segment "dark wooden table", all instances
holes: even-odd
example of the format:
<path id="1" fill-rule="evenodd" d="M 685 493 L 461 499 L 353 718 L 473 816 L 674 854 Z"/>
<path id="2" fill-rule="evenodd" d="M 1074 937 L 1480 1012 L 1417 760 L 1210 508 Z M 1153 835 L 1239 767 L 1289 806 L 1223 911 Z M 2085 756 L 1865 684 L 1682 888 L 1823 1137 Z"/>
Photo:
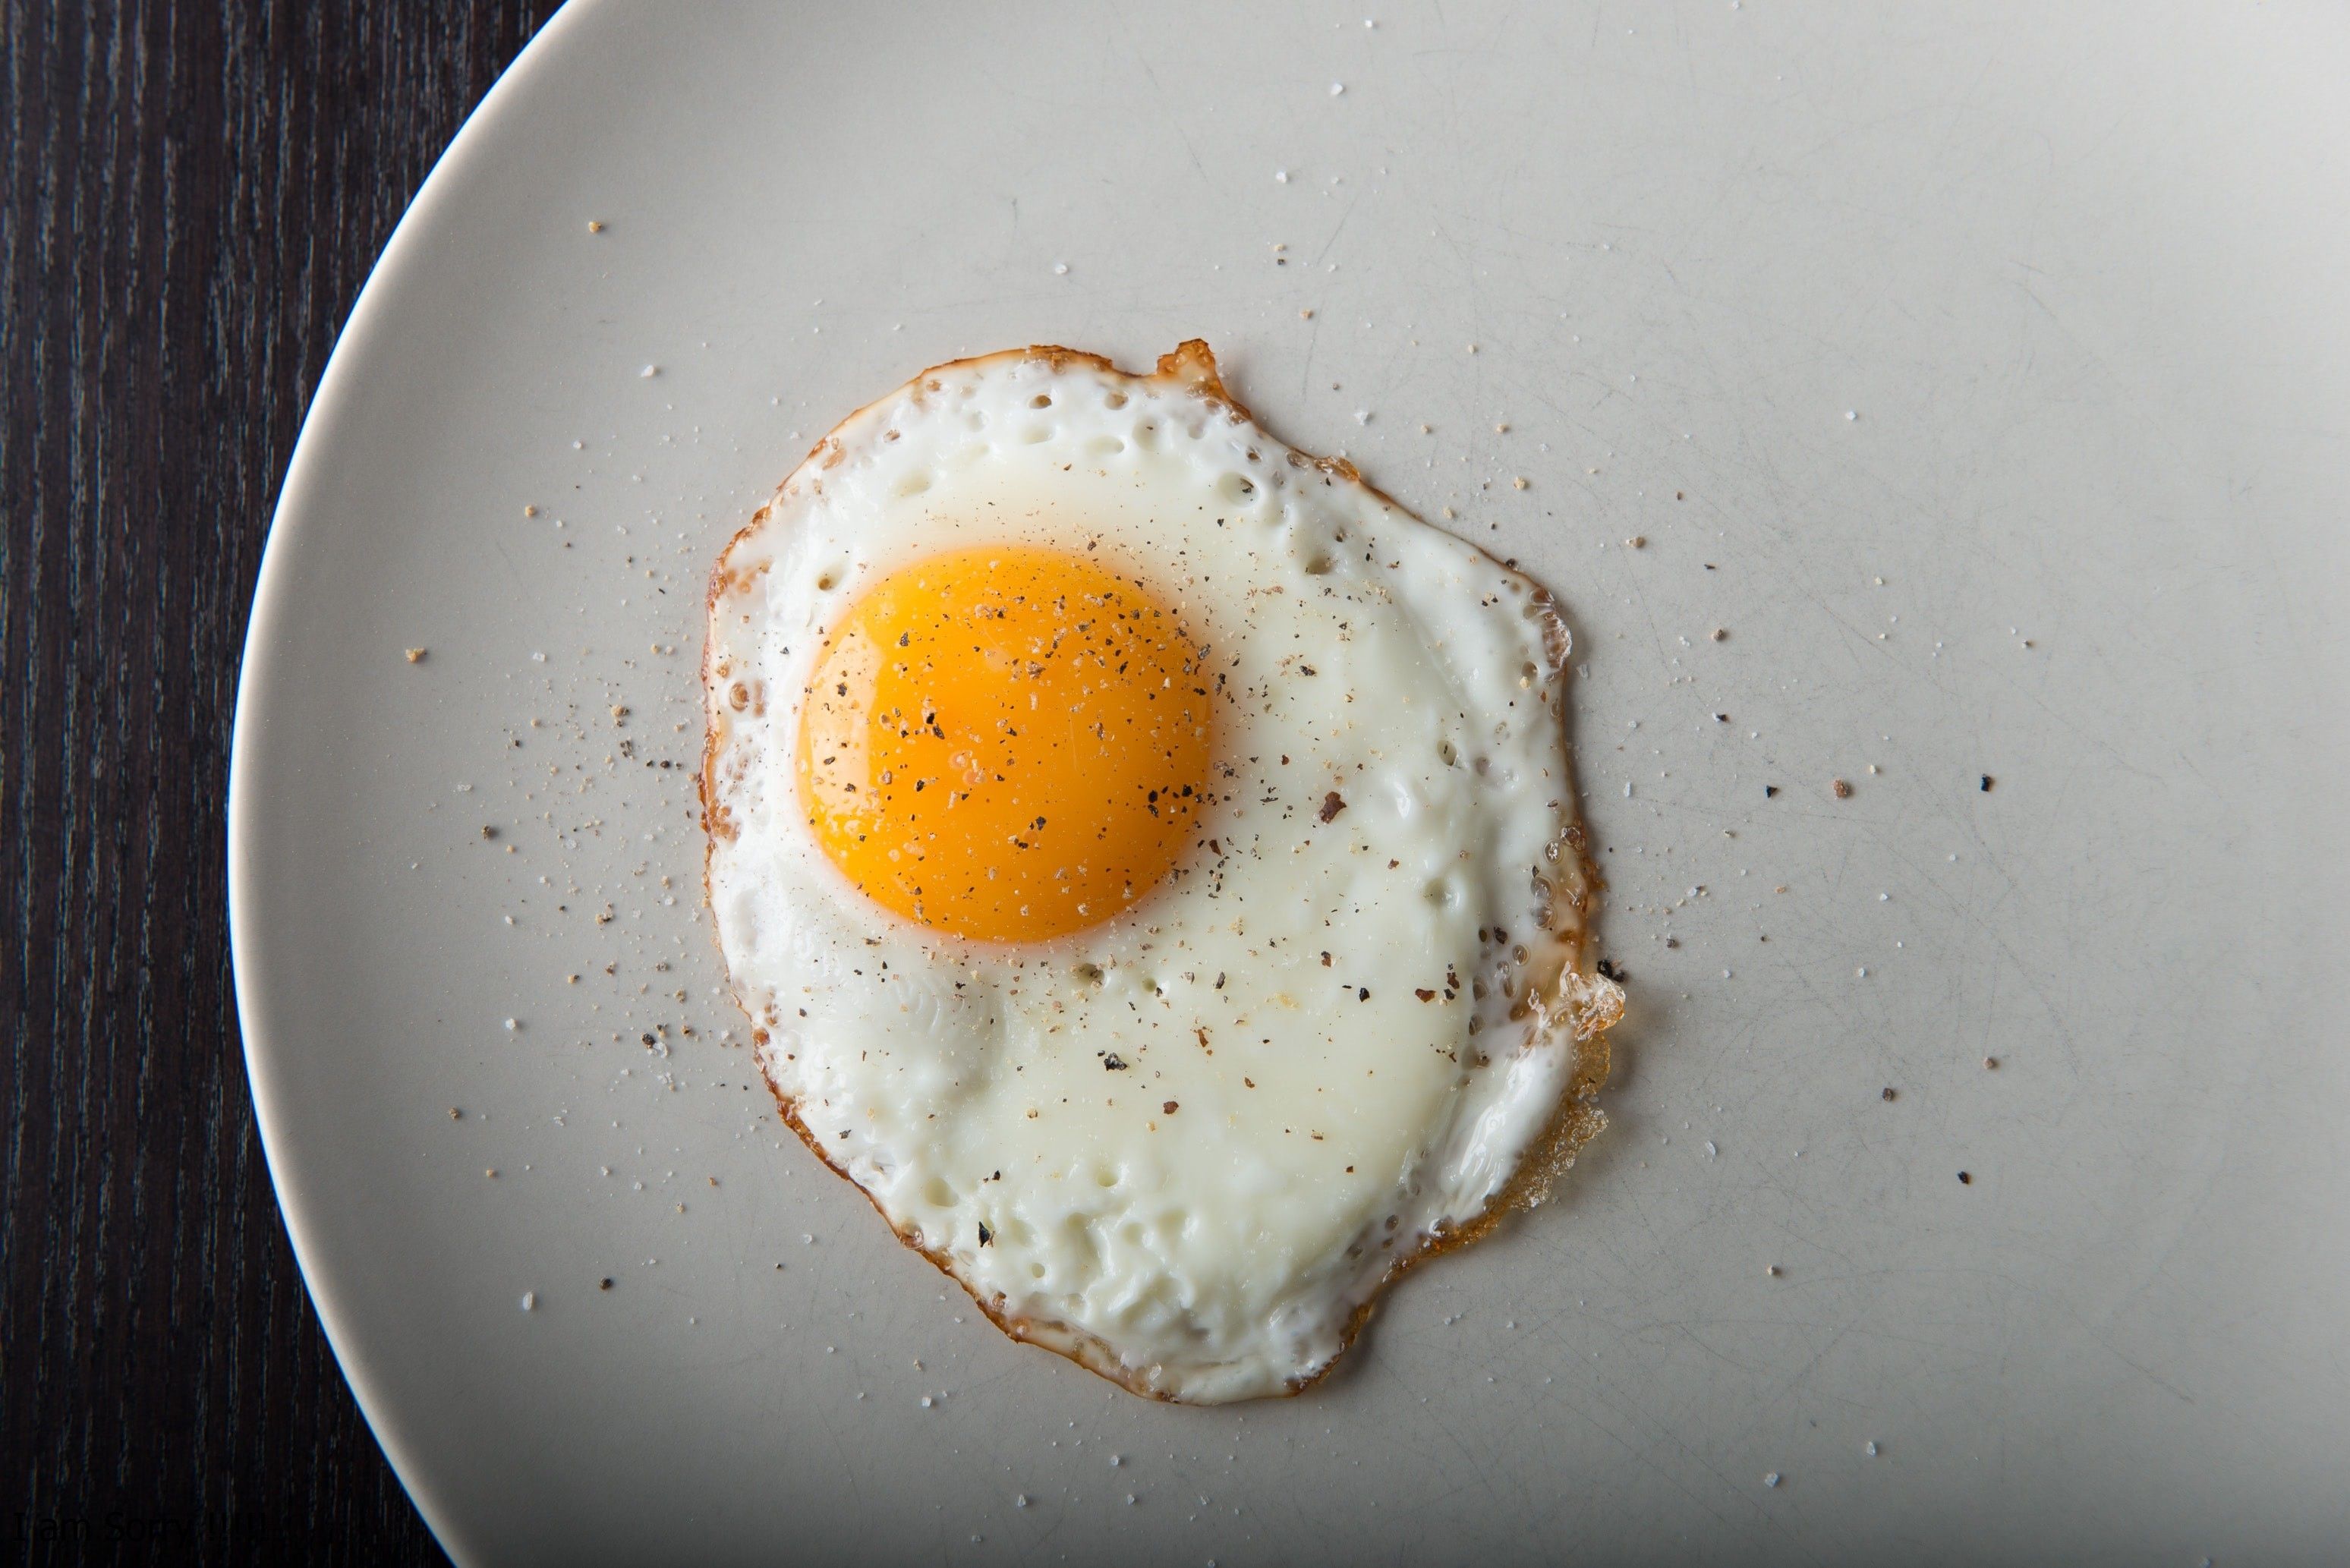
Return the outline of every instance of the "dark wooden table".
<path id="1" fill-rule="evenodd" d="M 301 419 L 337 336 L 389 232 L 463 118 L 555 5 L 548 0 L 0 0 L 5 163 L 0 183 L 0 998 L 8 1026 L 0 1172 L 0 1559 L 27 1562 L 442 1562 L 367 1428 L 319 1330 L 281 1224 L 255 1131 L 234 1011 L 225 916 L 224 811 L 231 721 L 247 611 L 271 511 Z"/>

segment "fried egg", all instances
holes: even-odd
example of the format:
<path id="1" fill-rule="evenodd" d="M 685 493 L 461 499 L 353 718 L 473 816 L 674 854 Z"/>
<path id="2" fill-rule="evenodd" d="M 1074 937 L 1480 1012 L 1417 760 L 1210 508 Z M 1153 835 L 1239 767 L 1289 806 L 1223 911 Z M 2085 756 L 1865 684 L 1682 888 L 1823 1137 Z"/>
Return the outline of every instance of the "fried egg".
<path id="1" fill-rule="evenodd" d="M 1342 461 L 1306 458 L 1259 428 L 1192 341 L 1139 377 L 1062 348 L 1016 350 L 937 367 L 840 423 L 730 544 L 712 574 L 705 656 L 707 892 L 731 983 L 782 1113 L 814 1151 L 863 1190 L 899 1236 L 955 1278 L 1006 1333 L 1061 1353 L 1139 1393 L 1203 1404 L 1297 1391 L 1331 1367 L 1394 1275 L 1531 1200 L 1602 1122 L 1595 1103 L 1621 996 L 1586 953 L 1591 896 L 1563 716 L 1567 633 L 1548 595 L 1524 576 L 1400 509 Z"/>

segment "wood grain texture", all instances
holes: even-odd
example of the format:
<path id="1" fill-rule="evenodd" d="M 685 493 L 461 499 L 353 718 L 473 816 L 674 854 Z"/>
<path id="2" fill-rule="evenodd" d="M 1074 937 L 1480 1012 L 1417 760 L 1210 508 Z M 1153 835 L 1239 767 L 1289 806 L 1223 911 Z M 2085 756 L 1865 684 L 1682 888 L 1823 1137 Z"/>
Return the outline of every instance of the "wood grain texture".
<path id="1" fill-rule="evenodd" d="M 224 811 L 234 688 L 251 594 L 272 507 L 301 418 L 340 327 L 391 227 L 464 116 L 554 6 L 548 0 L 289 0 L 276 4 L 2 0 L 0 173 L 0 995 L 11 1037 L 0 1071 L 0 1560 L 29 1562 L 430 1562 L 442 1559 L 368 1432 L 316 1322 L 280 1222 L 255 1128 L 234 1012 L 225 915 Z"/>

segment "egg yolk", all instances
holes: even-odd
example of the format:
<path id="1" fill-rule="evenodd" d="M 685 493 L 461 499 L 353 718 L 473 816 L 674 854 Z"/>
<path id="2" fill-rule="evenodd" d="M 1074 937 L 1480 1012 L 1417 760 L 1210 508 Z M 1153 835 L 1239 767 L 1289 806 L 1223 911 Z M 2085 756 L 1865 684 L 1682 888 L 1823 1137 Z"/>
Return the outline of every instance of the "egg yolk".
<path id="1" fill-rule="evenodd" d="M 1101 923 L 1139 901 L 1174 867 L 1206 803 L 1213 728 L 1203 649 L 1148 587 L 1087 556 L 1037 546 L 972 548 L 929 557 L 882 578 L 858 599 L 825 643 L 803 702 L 797 767 L 800 801 L 814 834 L 831 862 L 867 896 L 902 917 L 961 938 L 995 941 L 1041 940 Z"/>

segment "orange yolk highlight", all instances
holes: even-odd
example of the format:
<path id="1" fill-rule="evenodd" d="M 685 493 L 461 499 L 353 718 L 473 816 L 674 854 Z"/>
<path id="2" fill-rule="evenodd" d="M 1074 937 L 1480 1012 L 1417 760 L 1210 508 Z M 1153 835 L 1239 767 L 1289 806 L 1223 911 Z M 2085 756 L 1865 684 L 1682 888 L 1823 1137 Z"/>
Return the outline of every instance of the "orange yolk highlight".
<path id="1" fill-rule="evenodd" d="M 1213 728 L 1203 649 L 1147 586 L 1082 556 L 1029 545 L 965 549 L 927 558 L 882 578 L 856 602 L 825 644 L 803 703 L 797 769 L 800 803 L 825 854 L 868 897 L 907 919 L 965 939 L 1003 942 L 1045 940 L 1101 923 L 1139 900 L 1175 867 L 1205 805 Z"/>

